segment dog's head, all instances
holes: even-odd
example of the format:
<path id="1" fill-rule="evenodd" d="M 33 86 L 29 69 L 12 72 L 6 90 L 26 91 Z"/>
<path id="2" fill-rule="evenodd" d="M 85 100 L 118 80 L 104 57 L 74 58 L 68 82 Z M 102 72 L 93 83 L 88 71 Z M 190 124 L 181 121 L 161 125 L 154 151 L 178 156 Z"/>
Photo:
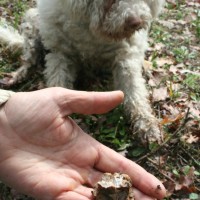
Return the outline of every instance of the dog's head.
<path id="1" fill-rule="evenodd" d="M 149 26 L 153 18 L 157 16 L 165 0 L 88 0 L 89 4 L 89 10 L 90 26 L 90 30 L 95 34 L 106 37 L 109 39 L 120 40 L 126 38 L 130 38 L 132 34 L 136 31 L 143 29 L 148 29 Z"/>

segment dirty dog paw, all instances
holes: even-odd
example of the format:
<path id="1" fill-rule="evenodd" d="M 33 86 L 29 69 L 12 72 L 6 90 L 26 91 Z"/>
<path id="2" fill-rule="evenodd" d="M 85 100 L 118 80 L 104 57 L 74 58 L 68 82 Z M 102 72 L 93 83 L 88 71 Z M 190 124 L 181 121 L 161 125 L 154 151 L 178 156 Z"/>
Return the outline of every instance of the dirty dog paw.
<path id="1" fill-rule="evenodd" d="M 157 120 L 153 118 L 147 119 L 149 118 L 140 118 L 133 122 L 132 127 L 133 134 L 137 136 L 141 141 L 143 144 L 150 144 L 154 142 L 157 142 L 158 144 L 162 143 L 163 139 L 163 133 L 161 129 Z"/>

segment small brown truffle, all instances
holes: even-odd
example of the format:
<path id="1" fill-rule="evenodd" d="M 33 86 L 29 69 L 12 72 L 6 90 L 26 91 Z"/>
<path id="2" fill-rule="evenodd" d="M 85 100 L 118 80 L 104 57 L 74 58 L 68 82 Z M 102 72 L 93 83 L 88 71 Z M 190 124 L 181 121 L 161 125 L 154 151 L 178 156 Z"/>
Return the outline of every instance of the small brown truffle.
<path id="1" fill-rule="evenodd" d="M 115 173 L 113 174 L 109 173 L 105 173 L 102 177 L 102 178 L 95 186 L 93 194 L 95 200 L 134 200 L 133 190 L 132 186 L 132 182 L 130 178 L 127 174 Z"/>

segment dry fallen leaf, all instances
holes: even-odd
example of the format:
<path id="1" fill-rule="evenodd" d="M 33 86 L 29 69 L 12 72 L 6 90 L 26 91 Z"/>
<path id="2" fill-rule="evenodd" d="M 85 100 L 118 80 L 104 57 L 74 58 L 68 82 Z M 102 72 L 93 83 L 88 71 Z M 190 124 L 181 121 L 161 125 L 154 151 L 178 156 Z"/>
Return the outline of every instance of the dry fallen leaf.
<path id="1" fill-rule="evenodd" d="M 152 99 L 154 102 L 162 101 L 166 100 L 169 96 L 167 91 L 167 87 L 160 87 L 162 88 L 154 89 L 153 88 Z"/>
<path id="2" fill-rule="evenodd" d="M 178 115 L 174 117 L 170 116 L 165 116 L 161 122 L 160 123 L 161 125 L 165 125 L 166 124 L 178 122 L 183 118 L 183 114 L 179 113 L 181 114 L 178 114 Z"/>
<path id="3" fill-rule="evenodd" d="M 166 64 L 169 65 L 173 65 L 174 61 L 175 62 L 173 58 L 168 56 L 169 57 L 162 57 L 156 60 L 157 66 L 160 67 L 161 67 Z"/>
<path id="4" fill-rule="evenodd" d="M 191 132 L 190 132 L 186 134 L 181 137 L 181 140 L 189 144 L 200 142 L 200 138 L 195 135 L 193 136 Z"/>

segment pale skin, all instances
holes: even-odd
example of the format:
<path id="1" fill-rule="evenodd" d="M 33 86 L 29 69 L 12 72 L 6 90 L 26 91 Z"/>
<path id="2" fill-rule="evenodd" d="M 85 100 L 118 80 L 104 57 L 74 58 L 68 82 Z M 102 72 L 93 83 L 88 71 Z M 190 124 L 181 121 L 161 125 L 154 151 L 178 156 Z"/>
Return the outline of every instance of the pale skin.
<path id="1" fill-rule="evenodd" d="M 103 172 L 120 172 L 127 173 L 131 178 L 133 182 L 136 200 L 143 200 L 162 199 L 165 195 L 165 191 L 164 187 L 159 180 L 147 172 L 141 167 L 100 143 L 84 132 L 69 116 L 71 113 L 92 114 L 101 114 L 107 112 L 115 107 L 123 101 L 124 96 L 121 91 L 109 92 L 85 92 L 69 90 L 61 88 L 50 88 L 26 93 L 15 93 L 0 110 L 0 180 L 21 192 L 42 200 L 87 200 L 94 199 L 91 192 L 93 186 L 101 177 Z"/>

